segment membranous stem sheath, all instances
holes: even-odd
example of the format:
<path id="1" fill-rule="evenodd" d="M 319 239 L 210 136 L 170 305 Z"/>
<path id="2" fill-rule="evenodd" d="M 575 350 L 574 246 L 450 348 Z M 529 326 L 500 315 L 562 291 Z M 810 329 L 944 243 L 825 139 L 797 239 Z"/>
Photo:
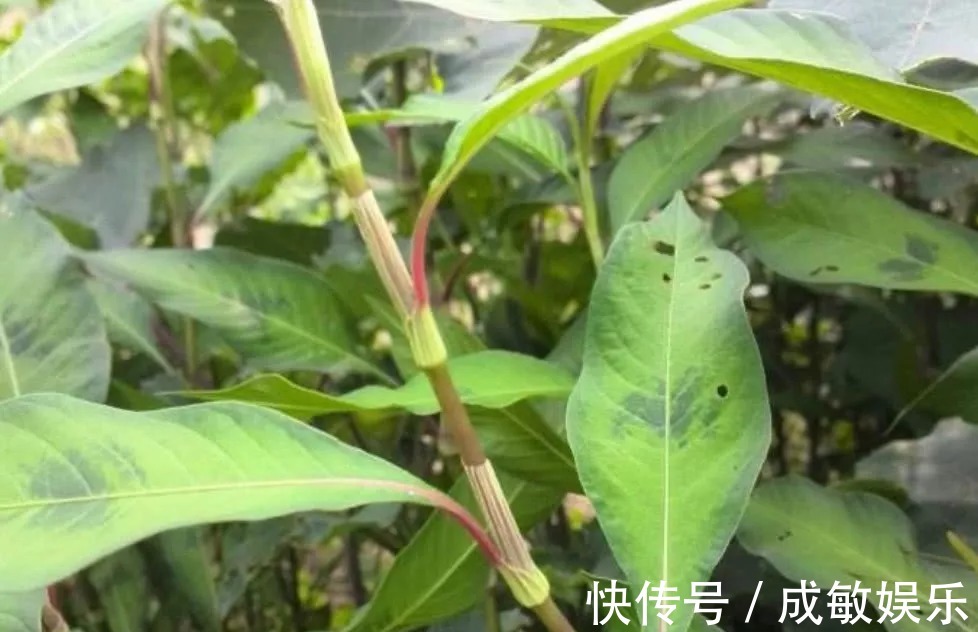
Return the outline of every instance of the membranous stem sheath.
<path id="1" fill-rule="evenodd" d="M 530 557 L 517 524 L 490 463 L 487 459 L 449 372 L 445 345 L 427 298 L 427 288 L 422 276 L 421 295 L 411 278 L 385 218 L 370 190 L 337 97 L 315 7 L 311 0 L 270 0 L 278 9 L 294 52 L 300 75 L 315 113 L 317 130 L 338 180 L 354 204 L 354 217 L 387 292 L 400 313 L 416 364 L 424 371 L 439 402 L 443 421 L 458 448 L 468 479 L 487 522 L 495 549 L 487 552 L 491 563 L 498 569 L 520 603 L 531 608 L 543 608 L 547 618 L 540 619 L 554 632 L 571 629 L 551 599 L 547 579 Z M 422 220 L 430 220 L 432 209 L 421 209 Z M 415 243 L 414 257 L 423 257 L 423 247 Z"/>
<path id="2" fill-rule="evenodd" d="M 407 317 L 412 311 L 413 299 L 412 284 L 407 268 L 384 216 L 380 210 L 373 191 L 368 189 L 353 198 L 353 206 L 354 218 L 368 249 L 369 253 L 383 284 L 402 319 Z"/>

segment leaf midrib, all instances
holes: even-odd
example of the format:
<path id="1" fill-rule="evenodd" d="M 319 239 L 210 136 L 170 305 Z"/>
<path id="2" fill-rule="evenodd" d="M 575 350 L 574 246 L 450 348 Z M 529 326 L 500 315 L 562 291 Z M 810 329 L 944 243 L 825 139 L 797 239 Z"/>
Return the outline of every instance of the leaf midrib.
<path id="1" fill-rule="evenodd" d="M 678 263 L 681 251 L 681 246 L 679 236 L 679 223 L 682 219 L 677 217 L 673 241 L 675 248 L 672 258 L 672 277 L 675 281 L 669 285 L 669 294 L 667 310 L 665 353 L 666 367 L 665 375 L 664 426 L 664 454 L 663 467 L 664 471 L 663 486 L 664 491 L 663 506 L 662 585 L 669 586 L 668 565 L 669 561 L 670 515 L 669 511 L 671 491 L 670 486 L 670 444 L 672 405 L 672 343 L 673 337 L 675 297 L 679 290 Z M 658 624 L 660 632 L 666 632 L 666 622 L 660 618 Z"/>
<path id="2" fill-rule="evenodd" d="M 283 479 L 264 481 L 244 481 L 192 486 L 157 488 L 88 495 L 0 504 L 0 513 L 46 508 L 97 502 L 131 500 L 139 500 L 147 498 L 160 498 L 168 496 L 186 496 L 196 494 L 219 493 L 232 491 L 312 487 L 349 487 L 353 488 L 368 487 L 390 490 L 424 499 L 434 506 L 438 506 L 437 498 L 441 494 L 400 482 L 366 478 L 334 477 L 328 478 Z"/>
<path id="3" fill-rule="evenodd" d="M 298 338 L 312 342 L 316 345 L 333 351 L 362 368 L 390 383 L 392 379 L 361 357 L 332 343 L 327 339 L 320 338 L 270 313 L 261 311 L 253 306 L 231 297 L 220 293 L 210 287 L 184 283 L 180 276 L 162 277 L 164 286 L 168 285 L 173 288 L 208 298 L 220 304 L 241 308 L 259 319 L 267 321 L 281 327 Z M 149 276 L 159 278 L 151 273 Z M 119 265 L 110 263 L 112 267 Z M 174 309 L 173 311 L 182 312 Z"/>
<path id="4" fill-rule="evenodd" d="M 544 446 L 551 452 L 557 456 L 558 460 L 575 472 L 576 468 L 572 456 L 559 449 L 559 446 L 554 444 L 545 437 L 537 432 L 530 424 L 524 424 L 521 417 L 516 415 L 508 406 L 507 408 L 498 409 L 506 416 L 510 418 L 528 435 L 537 440 L 539 444 Z"/>
<path id="5" fill-rule="evenodd" d="M 123 318 L 119 316 L 109 307 L 103 306 L 102 311 L 103 315 L 121 329 L 140 342 L 143 347 L 142 351 L 148 355 L 168 372 L 175 373 L 175 370 L 162 354 L 158 351 L 150 340 L 144 337 L 140 331 L 133 327 Z"/>

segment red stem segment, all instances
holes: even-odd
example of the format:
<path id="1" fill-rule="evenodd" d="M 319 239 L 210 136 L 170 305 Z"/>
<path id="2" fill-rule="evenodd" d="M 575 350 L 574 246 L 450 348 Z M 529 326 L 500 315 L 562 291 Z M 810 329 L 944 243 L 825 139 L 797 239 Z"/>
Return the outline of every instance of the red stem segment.
<path id="1" fill-rule="evenodd" d="M 438 186 L 429 192 L 420 208 L 412 237 L 411 272 L 415 298 L 415 309 L 419 310 L 429 304 L 429 289 L 427 280 L 426 261 L 426 248 L 429 229 L 436 208 L 445 191 L 445 186 Z"/>

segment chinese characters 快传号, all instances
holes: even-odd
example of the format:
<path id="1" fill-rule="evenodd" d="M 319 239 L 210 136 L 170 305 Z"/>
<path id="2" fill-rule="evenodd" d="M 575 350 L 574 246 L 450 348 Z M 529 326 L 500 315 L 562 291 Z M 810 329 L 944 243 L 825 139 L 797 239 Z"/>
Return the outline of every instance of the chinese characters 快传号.
<path id="1" fill-rule="evenodd" d="M 916 582 L 883 582 L 878 590 L 862 586 L 858 580 L 853 584 L 841 584 L 836 581 L 826 592 L 827 619 L 844 624 L 909 621 L 917 624 L 922 620 L 948 625 L 956 618 L 965 622 L 969 616 L 960 608 L 967 603 L 965 597 L 955 596 L 953 591 L 963 589 L 962 582 L 930 585 L 928 600 L 921 600 Z M 693 613 L 702 615 L 710 626 L 717 624 L 722 614 L 722 608 L 729 600 L 723 597 L 720 582 L 693 582 L 689 598 L 680 598 L 677 588 L 668 586 L 662 581 L 657 586 L 647 582 L 634 600 L 629 599 L 626 588 L 618 585 L 617 580 L 611 580 L 607 588 L 599 588 L 599 582 L 594 582 L 585 603 L 593 609 L 593 625 L 604 625 L 615 617 L 627 626 L 635 616 L 644 628 L 648 623 L 650 612 L 670 626 L 673 622 L 670 617 L 680 602 L 693 605 Z M 798 588 L 784 588 L 780 622 L 791 621 L 800 624 L 808 620 L 817 626 L 826 618 L 814 611 L 822 591 L 815 582 L 802 580 Z M 763 584 L 763 580 L 757 585 L 745 622 L 749 623 Z M 871 616 L 874 608 L 879 617 Z"/>

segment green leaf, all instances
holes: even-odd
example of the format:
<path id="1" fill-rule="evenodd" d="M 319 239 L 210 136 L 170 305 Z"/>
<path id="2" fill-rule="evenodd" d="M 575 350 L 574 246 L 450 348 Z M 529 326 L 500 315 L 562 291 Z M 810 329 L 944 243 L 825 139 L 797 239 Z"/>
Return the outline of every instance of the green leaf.
<path id="1" fill-rule="evenodd" d="M 974 448 L 978 440 L 978 427 L 960 419 L 948 418 L 939 422 L 929 434 L 918 439 L 909 439 L 890 442 L 858 462 L 856 472 L 859 478 L 886 481 L 905 491 L 917 507 L 957 509 L 948 513 L 957 514 L 957 520 L 942 520 L 938 537 L 942 540 L 947 527 L 966 527 L 970 529 L 968 535 L 977 535 L 974 513 L 978 508 L 978 492 L 972 483 L 978 476 L 978 462 L 974 458 Z M 971 512 L 962 511 L 961 508 L 971 508 Z"/>
<path id="2" fill-rule="evenodd" d="M 195 624 L 194 629 L 209 632 L 218 632 L 221 628 L 221 619 L 218 609 L 216 585 L 212 576 L 211 561 L 205 549 L 204 529 L 199 526 L 164 532 L 148 540 L 142 548 L 148 560 L 154 583 L 162 594 L 165 605 L 161 608 L 169 618 L 178 624 L 181 618 L 188 616 Z M 161 611 L 157 616 L 165 614 Z"/>
<path id="3" fill-rule="evenodd" d="M 344 632 L 395 632 L 414 629 L 452 616 L 470 609 L 484 599 L 490 568 L 475 546 L 440 516 L 433 516 L 420 529 L 405 548 L 401 550 L 367 605 L 360 611 Z M 500 474 L 499 479 L 507 501 L 521 529 L 526 529 L 550 514 L 563 495 L 555 490 L 534 485 Z M 450 495 L 470 511 L 477 509 L 468 481 L 462 478 L 453 485 Z"/>
<path id="4" fill-rule="evenodd" d="M 966 1 L 902 0 L 861 0 L 857 3 L 846 0 L 774 0 L 768 5 L 773 8 L 797 11 L 813 11 L 830 14 L 841 18 L 859 38 L 867 44 L 878 58 L 889 66 L 905 71 L 937 59 L 953 58 L 978 63 L 978 50 L 974 47 L 973 34 L 978 28 L 978 6 Z"/>
<path id="5" fill-rule="evenodd" d="M 567 148 L 563 138 L 551 122 L 540 116 L 525 114 L 507 123 L 498 133 L 497 139 L 521 151 L 546 166 L 569 178 Z M 362 124 L 384 122 L 394 125 L 414 126 L 438 123 L 463 121 L 479 108 L 479 103 L 434 94 L 418 94 L 409 98 L 400 109 L 371 112 L 365 118 L 354 114 L 347 116 L 348 124 Z M 307 110 L 301 118 L 304 124 L 312 125 L 312 112 Z"/>
<path id="6" fill-rule="evenodd" d="M 61 0 L 38 17 L 30 21 L 17 41 L 0 56 L 0 114 L 36 96 L 95 82 L 121 71 L 140 50 L 146 37 L 148 25 L 157 12 L 166 4 L 166 0 Z"/>
<path id="7" fill-rule="evenodd" d="M 518 61 L 536 38 L 537 29 L 531 26 L 488 23 L 465 18 L 441 9 L 398 0 L 315 0 L 338 92 L 343 97 L 355 97 L 361 88 L 361 78 L 370 62 L 381 57 L 424 49 L 446 56 L 435 59 L 438 65 L 449 63 L 455 53 L 465 58 L 466 95 L 481 98 L 490 92 Z M 290 49 L 272 5 L 266 2 L 223 2 L 215 6 L 234 6 L 233 15 L 219 14 L 237 40 L 242 51 L 257 62 L 269 79 L 279 84 L 289 95 L 299 97 L 301 92 Z M 509 45 L 502 49 L 492 47 L 498 40 L 505 40 Z M 462 81 L 456 68 L 455 82 Z"/>
<path id="8" fill-rule="evenodd" d="M 780 155 L 788 164 L 816 170 L 839 170 L 862 169 L 882 170 L 892 168 L 908 168 L 917 166 L 921 160 L 906 143 L 895 137 L 884 128 L 861 122 L 854 122 L 841 126 L 822 127 L 811 132 L 798 135 L 790 140 Z"/>
<path id="9" fill-rule="evenodd" d="M 83 261 L 97 273 L 123 282 L 165 309 L 190 317 L 218 330 L 253 368 L 274 370 L 337 370 L 341 368 L 354 368 L 390 379 L 356 352 L 351 326 L 324 280 L 309 270 L 290 263 L 256 256 L 226 248 L 215 248 L 202 251 L 189 251 L 173 249 L 125 250 L 82 254 Z"/>
<path id="10" fill-rule="evenodd" d="M 711 92 L 673 114 L 646 136 L 633 144 L 623 153 L 611 175 L 608 194 L 609 211 L 613 234 L 626 223 L 642 219 L 649 211 L 660 207 L 714 161 L 726 145 L 739 136 L 744 123 L 748 118 L 760 115 L 772 108 L 781 93 L 763 84 Z"/>
<path id="11" fill-rule="evenodd" d="M 975 398 L 975 391 L 978 386 L 978 349 L 973 349 L 960 357 L 953 364 L 922 391 L 902 410 L 894 421 L 894 426 L 912 412 L 921 411 L 944 417 L 959 416 L 970 423 L 978 424 L 978 398 Z"/>
<path id="12" fill-rule="evenodd" d="M 143 353 L 155 362 L 167 373 L 176 373 L 175 369 L 160 351 L 153 328 L 157 317 L 150 304 L 141 297 L 122 287 L 110 284 L 100 278 L 91 278 L 87 280 L 87 288 L 94 298 L 104 318 L 109 341 L 134 351 Z"/>
<path id="13" fill-rule="evenodd" d="M 724 208 L 736 219 L 749 246 L 763 262 L 782 275 L 807 283 L 852 283 L 889 289 L 947 291 L 978 295 L 978 234 L 956 223 L 913 210 L 869 186 L 838 175 L 802 172 L 784 174 L 748 185 L 723 200 Z"/>
<path id="14" fill-rule="evenodd" d="M 596 21 L 598 23 L 585 28 L 598 28 L 603 19 L 610 19 L 614 17 L 613 13 L 594 0 L 540 0 L 530 3 L 519 0 L 496 0 L 492 2 L 486 2 L 482 0 L 406 0 L 409 2 L 434 6 L 449 11 L 472 18 L 491 21 L 516 22 L 531 22 L 553 27 L 558 26 L 572 27 L 576 21 Z"/>
<path id="15" fill-rule="evenodd" d="M 145 606 L 152 598 L 147 565 L 137 549 L 132 546 L 99 561 L 86 572 L 86 577 L 98 599 L 99 608 L 104 614 L 107 626 L 110 632 L 128 632 L 132 630 L 144 630 L 148 628 L 149 610 Z"/>
<path id="16" fill-rule="evenodd" d="M 895 581 L 916 582 L 920 602 L 923 607 L 918 625 L 906 618 L 894 625 L 889 619 L 885 622 L 889 630 L 928 630 L 947 629 L 937 621 L 926 622 L 933 609 L 927 606 L 932 579 L 919 560 L 910 522 L 896 506 L 877 495 L 855 491 L 838 491 L 822 488 L 808 480 L 793 476 L 763 484 L 754 493 L 738 533 L 738 541 L 750 552 L 766 559 L 783 575 L 792 580 L 814 581 L 823 592 L 836 583 L 852 585 L 858 580 L 863 588 L 868 586 L 867 601 L 878 607 L 880 602 L 878 590 L 884 581 L 891 587 Z"/>
<path id="17" fill-rule="evenodd" d="M 441 493 L 394 466 L 276 412 L 242 404 L 207 404 L 138 413 L 118 410 L 59 395 L 32 395 L 0 403 L 0 426 L 7 452 L 0 466 L 0 590 L 17 591 L 50 584 L 127 545 L 154 534 L 196 524 L 243 520 L 254 521 L 302 511 L 337 511 L 379 502 L 415 502 L 442 508 L 471 524 L 471 519 Z M 60 543 L 57 556 L 47 554 L 52 540 Z"/>
<path id="18" fill-rule="evenodd" d="M 599 132 L 599 124 L 601 115 L 619 82 L 631 66 L 641 56 L 642 50 L 629 50 L 598 65 L 593 71 L 588 83 L 583 130 L 583 139 L 594 139 Z"/>
<path id="19" fill-rule="evenodd" d="M 969 101 L 966 94 L 945 93 L 904 83 L 893 70 L 882 65 L 865 45 L 854 37 L 841 21 L 830 16 L 766 9 L 762 10 L 736 10 L 715 15 L 654 38 L 649 45 L 697 59 L 781 82 L 786 85 L 832 98 L 852 107 L 898 123 L 974 153 L 978 153 L 978 101 Z"/>
<path id="20" fill-rule="evenodd" d="M 763 371 L 742 300 L 749 279 L 746 269 L 735 256 L 713 246 L 707 229 L 679 195 L 652 222 L 627 225 L 612 244 L 591 296 L 583 369 L 567 408 L 568 435 L 586 495 L 594 502 L 602 529 L 627 579 L 636 586 L 663 581 L 687 598 L 691 582 L 706 580 L 734 533 L 770 444 L 770 419 Z M 671 617 L 677 629 L 686 629 L 694 611 L 681 603 Z"/>
<path id="21" fill-rule="evenodd" d="M 106 143 L 92 147 L 85 153 L 79 166 L 61 169 L 39 183 L 28 187 L 27 192 L 32 201 L 46 211 L 64 216 L 76 222 L 94 229 L 102 246 L 109 248 L 128 247 L 146 230 L 150 218 L 152 194 L 160 180 L 155 141 L 151 132 L 141 124 L 119 132 Z"/>
<path id="22" fill-rule="evenodd" d="M 299 103 L 277 103 L 268 106 L 253 117 L 235 123 L 222 132 L 215 141 L 211 163 L 211 182 L 208 191 L 197 212 L 198 217 L 206 215 L 236 190 L 250 187 L 263 175 L 280 165 L 303 148 L 314 136 L 312 129 L 301 127 L 293 122 L 305 108 Z"/>
<path id="23" fill-rule="evenodd" d="M 491 140 L 502 128 L 536 102 L 568 81 L 605 62 L 616 58 L 625 52 L 646 43 L 650 38 L 683 24 L 717 11 L 743 4 L 745 0 L 678 0 L 668 4 L 647 9 L 629 17 L 601 32 L 519 82 L 484 101 L 473 115 L 457 126 L 448 140 L 440 168 L 432 184 L 433 189 L 446 187 L 483 146 Z"/>
<path id="24" fill-rule="evenodd" d="M 42 632 L 41 619 L 41 613 L 46 600 L 46 594 L 44 590 L 39 590 L 26 593 L 0 593 L 0 629 L 4 632 Z"/>
<path id="25" fill-rule="evenodd" d="M 110 365 L 110 350 L 104 326 L 96 303 L 86 289 L 83 275 L 71 258 L 69 247 L 52 227 L 25 205 L 22 198 L 9 195 L 0 199 L 0 270 L 4 271 L 0 276 L 0 400 L 26 393 L 42 391 L 61 392 L 96 401 L 104 400 L 108 388 Z"/>
<path id="26" fill-rule="evenodd" d="M 432 415 L 441 409 L 427 377 L 419 373 L 401 387 L 366 386 L 343 395 L 332 395 L 299 386 L 279 375 L 257 375 L 242 383 L 222 390 L 180 392 L 185 396 L 208 401 L 238 400 L 257 404 L 281 411 L 304 420 L 327 413 L 396 410 L 405 410 L 417 415 Z M 530 397 L 559 397 L 568 395 L 574 382 L 567 372 L 552 364 L 529 356 L 498 350 L 487 350 L 449 359 L 449 370 L 463 403 L 486 408 L 504 408 Z"/>
<path id="27" fill-rule="evenodd" d="M 470 416 L 488 455 L 499 469 L 537 482 L 571 490 L 578 490 L 575 466 L 567 443 L 554 432 L 532 408 L 526 405 L 513 405 L 529 398 L 561 398 L 569 394 L 574 382 L 568 372 L 551 363 L 531 357 L 504 351 L 491 350 L 450 358 L 449 370 L 463 403 L 469 406 Z M 371 413 L 385 415 L 404 410 L 416 415 L 430 415 L 439 412 L 439 404 L 424 374 L 415 375 L 403 386 L 395 389 L 376 386 L 367 386 L 343 395 L 332 395 L 300 386 L 279 375 L 266 374 L 253 377 L 240 384 L 218 391 L 184 391 L 176 394 L 207 401 L 242 401 L 277 410 L 303 420 L 320 415 L 342 412 Z"/>

